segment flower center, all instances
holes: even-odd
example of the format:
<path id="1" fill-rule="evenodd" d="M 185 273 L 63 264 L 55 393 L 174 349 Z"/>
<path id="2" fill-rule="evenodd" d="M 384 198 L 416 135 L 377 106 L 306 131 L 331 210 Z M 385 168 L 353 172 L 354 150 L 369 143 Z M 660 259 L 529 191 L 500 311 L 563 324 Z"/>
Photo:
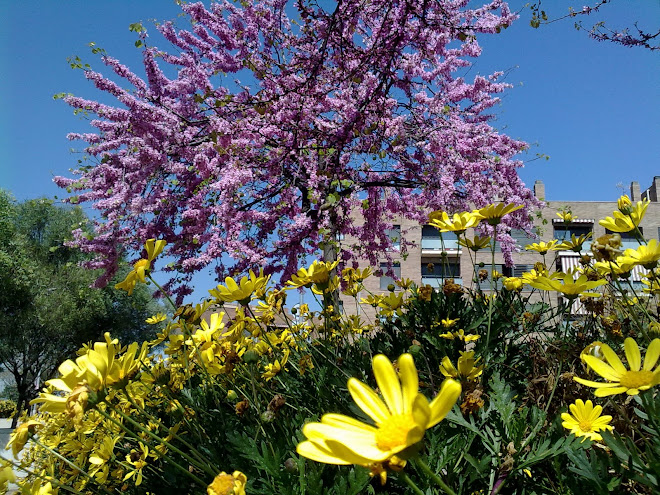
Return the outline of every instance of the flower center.
<path id="1" fill-rule="evenodd" d="M 376 433 L 376 442 L 379 449 L 386 450 L 393 450 L 402 447 L 408 446 L 408 434 L 416 425 L 414 420 L 411 414 L 400 414 L 398 415 L 393 415 L 384 422 L 380 424 Z"/>
<path id="2" fill-rule="evenodd" d="M 639 371 L 628 371 L 623 374 L 620 380 L 621 386 L 625 387 L 629 389 L 637 389 L 642 386 L 651 386 L 653 379 L 653 372 L 646 370 L 641 370 Z"/>
<path id="3" fill-rule="evenodd" d="M 228 474 L 220 475 L 216 476 L 213 482 L 209 487 L 209 493 L 220 495 L 227 495 L 233 493 L 234 483 L 234 477 Z"/>
<path id="4" fill-rule="evenodd" d="M 142 268 L 146 269 L 145 270 L 150 268 L 150 263 L 148 260 L 144 259 L 139 259 L 134 265 L 134 269 L 136 270 Z"/>
<path id="5" fill-rule="evenodd" d="M 587 432 L 591 432 L 593 428 L 593 425 L 591 421 L 587 420 L 583 420 L 579 422 L 578 426 L 581 431 L 587 433 Z"/>

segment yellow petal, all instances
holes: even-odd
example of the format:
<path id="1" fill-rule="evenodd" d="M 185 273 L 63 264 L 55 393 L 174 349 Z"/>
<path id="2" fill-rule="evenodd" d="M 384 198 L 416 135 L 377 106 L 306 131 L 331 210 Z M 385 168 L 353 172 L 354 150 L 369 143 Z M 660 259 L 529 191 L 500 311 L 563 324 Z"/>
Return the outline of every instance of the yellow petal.
<path id="1" fill-rule="evenodd" d="M 625 387 L 620 386 L 616 386 L 611 388 L 603 387 L 599 388 L 593 392 L 596 397 L 604 397 L 618 394 L 627 392 L 631 395 L 635 395 L 637 394 L 630 394 L 630 390 Z"/>
<path id="2" fill-rule="evenodd" d="M 641 366 L 641 356 L 639 348 L 637 344 L 633 338 L 627 337 L 624 342 L 625 355 L 631 370 L 634 371 L 639 371 Z"/>
<path id="3" fill-rule="evenodd" d="M 619 373 L 609 365 L 597 358 L 589 355 L 585 355 L 583 359 L 587 365 L 591 367 L 595 372 L 604 378 L 609 381 L 618 381 L 623 373 Z"/>
<path id="4" fill-rule="evenodd" d="M 325 448 L 318 444 L 310 441 L 302 441 L 296 448 L 297 453 L 302 456 L 315 461 L 328 464 L 345 465 L 351 464 L 354 462 L 339 457 L 338 454 L 332 452 L 327 448 Z"/>
<path id="5" fill-rule="evenodd" d="M 654 366 L 657 362 L 660 356 L 660 339 L 656 338 L 650 344 L 647 349 L 644 362 L 643 370 L 651 371 Z"/>
<path id="6" fill-rule="evenodd" d="M 455 404 L 462 390 L 460 383 L 451 379 L 446 379 L 443 383 L 440 391 L 430 404 L 431 413 L 431 417 L 427 428 L 430 428 L 442 420 Z"/>
<path id="7" fill-rule="evenodd" d="M 381 423 L 391 416 L 385 404 L 371 388 L 365 384 L 354 378 L 348 380 L 348 390 L 356 404 L 377 423 Z"/>
<path id="8" fill-rule="evenodd" d="M 370 425 L 348 416 L 339 414 L 329 413 L 322 416 L 321 423 L 336 427 L 341 427 L 345 429 L 360 432 L 366 431 L 372 434 L 375 434 L 376 428 Z"/>
<path id="9" fill-rule="evenodd" d="M 572 378 L 577 382 L 584 385 L 591 387 L 600 388 L 607 388 L 616 387 L 620 385 L 617 383 L 612 383 L 598 382 L 584 379 L 577 377 Z"/>
<path id="10" fill-rule="evenodd" d="M 401 355 L 398 361 L 402 386 L 403 404 L 404 412 L 410 412 L 414 401 L 418 393 L 418 376 L 414 361 L 410 354 L 406 353 L 406 354 Z"/>
<path id="11" fill-rule="evenodd" d="M 392 414 L 399 414 L 403 413 L 403 405 L 401 385 L 397 374 L 390 360 L 385 356 L 381 354 L 374 357 L 373 362 L 373 368 L 375 377 L 379 388 L 389 409 Z"/>

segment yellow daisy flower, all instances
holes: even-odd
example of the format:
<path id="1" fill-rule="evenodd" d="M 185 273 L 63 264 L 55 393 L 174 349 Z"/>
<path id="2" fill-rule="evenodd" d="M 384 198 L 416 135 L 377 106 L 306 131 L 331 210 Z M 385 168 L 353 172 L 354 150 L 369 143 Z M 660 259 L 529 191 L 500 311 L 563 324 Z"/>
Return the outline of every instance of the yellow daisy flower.
<path id="1" fill-rule="evenodd" d="M 133 265 L 133 269 L 127 275 L 125 280 L 115 285 L 115 288 L 125 290 L 131 295 L 138 281 L 146 284 L 146 274 L 151 268 L 151 264 L 154 260 L 163 250 L 166 244 L 165 240 L 148 239 L 145 244 L 145 248 L 147 252 L 147 259 L 140 259 Z"/>
<path id="2" fill-rule="evenodd" d="M 602 285 L 606 283 L 606 280 L 589 281 L 586 275 L 580 275 L 576 280 L 570 272 L 565 274 L 558 272 L 555 277 L 550 277 L 540 276 L 535 279 L 528 282 L 532 287 L 543 290 L 561 292 L 568 299 L 572 300 L 580 296 L 599 297 L 602 294 L 585 292 Z"/>
<path id="3" fill-rule="evenodd" d="M 518 277 L 504 277 L 502 283 L 505 289 L 509 291 L 518 291 L 522 290 L 523 284 L 523 280 Z"/>
<path id="4" fill-rule="evenodd" d="M 245 486 L 247 482 L 247 477 L 241 471 L 234 471 L 231 475 L 224 472 L 222 472 L 216 476 L 212 483 L 207 488 L 207 495 L 246 495 Z"/>
<path id="5" fill-rule="evenodd" d="M 619 210 L 620 211 L 625 214 L 629 213 L 632 206 L 632 202 L 629 197 L 628 195 L 622 195 L 617 201 L 617 206 Z"/>
<path id="6" fill-rule="evenodd" d="M 441 232 L 450 232 L 463 233 L 468 228 L 475 227 L 480 222 L 480 218 L 469 212 L 456 213 L 450 218 L 447 212 L 442 212 L 438 211 L 430 214 L 429 217 L 429 225 L 430 225 L 436 228 Z"/>
<path id="7" fill-rule="evenodd" d="M 609 424 L 613 416 L 607 415 L 601 416 L 602 408 L 600 405 L 593 406 L 591 399 L 584 402 L 578 398 L 575 403 L 570 405 L 569 409 L 572 414 L 566 413 L 561 413 L 562 426 L 568 430 L 577 437 L 583 437 L 583 441 L 588 438 L 593 441 L 601 441 L 602 437 L 598 432 L 604 430 L 610 430 L 614 429 Z"/>
<path id="8" fill-rule="evenodd" d="M 475 235 L 472 240 L 465 238 L 460 238 L 458 241 L 459 244 L 475 252 L 490 246 L 491 236 L 481 236 Z"/>
<path id="9" fill-rule="evenodd" d="M 297 452 L 304 457 L 323 463 L 342 465 L 355 464 L 370 468 L 392 462 L 400 464 L 400 459 L 405 457 L 404 451 L 422 440 L 426 430 L 440 422 L 452 408 L 461 393 L 461 384 L 451 379 L 444 380 L 438 395 L 430 402 L 418 390 L 418 375 L 412 356 L 404 353 L 398 360 L 399 375 L 386 355 L 377 355 L 373 360 L 373 369 L 378 387 L 383 396 L 383 400 L 370 387 L 354 378 L 348 380 L 348 389 L 355 402 L 373 421 L 373 425 L 339 414 L 325 414 L 319 423 L 307 423 L 302 430 L 307 439 L 297 446 Z"/>
<path id="10" fill-rule="evenodd" d="M 572 216 L 574 215 L 569 211 L 560 211 L 556 213 L 557 216 L 565 222 L 568 223 L 572 221 L 577 217 Z"/>
<path id="11" fill-rule="evenodd" d="M 459 320 L 459 318 L 454 319 L 444 318 L 446 319 L 442 319 L 441 322 L 442 326 L 446 329 L 453 327 Z"/>
<path id="12" fill-rule="evenodd" d="M 244 306 L 249 304 L 253 295 L 260 296 L 265 292 L 265 288 L 271 276 L 263 276 L 263 269 L 260 269 L 259 276 L 255 275 L 254 271 L 250 270 L 249 275 L 242 277 L 238 285 L 234 279 L 230 277 L 226 277 L 225 282 L 225 286 L 219 285 L 214 289 L 209 290 L 209 294 L 221 302 L 233 302 L 235 301 Z"/>
<path id="13" fill-rule="evenodd" d="M 474 351 L 468 351 L 466 352 L 460 352 L 460 356 L 457 362 L 457 367 L 454 366 L 449 357 L 445 356 L 442 361 L 440 368 L 441 373 L 447 378 L 464 379 L 468 381 L 475 381 L 483 372 L 484 366 L 477 366 L 481 358 L 480 357 L 474 358 Z"/>
<path id="14" fill-rule="evenodd" d="M 653 369 L 660 356 L 660 339 L 653 339 L 647 350 L 643 367 L 641 365 L 641 356 L 638 344 L 630 336 L 624 340 L 624 348 L 626 357 L 630 370 L 626 369 L 620 359 L 607 344 L 602 344 L 601 351 L 604 356 L 604 362 L 594 356 L 586 355 L 582 359 L 598 374 L 608 382 L 599 382 L 587 380 L 577 377 L 573 377 L 576 382 L 596 389 L 594 393 L 597 397 L 601 397 L 623 393 L 630 395 L 636 395 L 641 391 L 646 390 L 660 383 L 660 365 Z"/>
<path id="15" fill-rule="evenodd" d="M 573 234 L 570 240 L 566 240 L 556 246 L 555 250 L 570 250 L 578 253 L 583 250 L 583 245 L 592 235 L 592 231 L 587 234 L 583 234 L 578 237 Z"/>
<path id="16" fill-rule="evenodd" d="M 601 349 L 604 344 L 599 341 L 595 341 L 590 344 L 584 348 L 580 355 L 580 358 L 585 365 L 587 373 L 592 369 L 585 360 L 585 356 L 592 356 L 602 361 L 605 359 Z"/>
<path id="17" fill-rule="evenodd" d="M 547 243 L 543 241 L 537 243 L 533 243 L 525 246 L 525 249 L 529 251 L 534 251 L 539 253 L 542 255 L 544 255 L 549 251 L 558 249 L 556 247 L 559 242 L 558 240 L 553 240 Z"/>
<path id="18" fill-rule="evenodd" d="M 41 427 L 41 423 L 33 420 L 29 420 L 22 423 L 11 433 L 9 442 L 7 444 L 5 449 L 7 450 L 11 449 L 15 459 L 18 459 L 18 454 L 24 447 L 31 435 L 35 433 L 37 427 Z"/>
<path id="19" fill-rule="evenodd" d="M 609 261 L 601 261 L 594 263 L 593 268 L 597 272 L 602 276 L 609 275 L 613 277 L 616 277 L 624 275 L 629 274 L 635 264 L 627 262 L 623 263 L 619 256 L 616 260 L 611 262 Z"/>
<path id="20" fill-rule="evenodd" d="M 289 282 L 288 280 L 286 284 L 296 288 L 303 287 L 307 287 L 308 288 L 315 284 L 322 290 L 326 288 L 330 281 L 330 273 L 335 269 L 339 262 L 340 261 L 328 262 L 320 262 L 315 260 L 309 268 L 300 268 L 295 276 L 294 274 Z"/>
<path id="21" fill-rule="evenodd" d="M 506 204 L 500 203 L 496 205 L 494 204 L 489 205 L 478 210 L 474 210 L 472 213 L 476 218 L 486 220 L 490 225 L 494 226 L 500 223 L 500 220 L 506 215 L 512 212 L 523 208 L 523 205 L 516 205 L 512 203 Z"/>
<path id="22" fill-rule="evenodd" d="M 479 339 L 481 335 L 471 334 L 465 334 L 464 328 L 457 331 L 444 333 L 439 335 L 440 337 L 451 340 L 457 339 L 467 343 L 468 342 L 475 341 Z"/>
<path id="23" fill-rule="evenodd" d="M 625 264 L 640 265 L 647 269 L 653 269 L 657 264 L 658 260 L 660 260 L 660 244 L 656 239 L 652 239 L 645 245 L 641 245 L 634 249 L 626 249 L 622 256 L 618 257 L 616 261 Z"/>
<path id="24" fill-rule="evenodd" d="M 613 217 L 607 217 L 599 222 L 600 225 L 613 232 L 622 233 L 631 231 L 638 227 L 645 214 L 650 202 L 646 200 L 644 201 L 639 201 L 634 207 L 630 206 L 626 207 L 629 212 L 625 214 L 620 211 L 613 212 Z"/>
<path id="25" fill-rule="evenodd" d="M 163 313 L 158 313 L 155 315 L 150 317 L 145 320 L 146 323 L 151 325 L 159 323 L 166 320 L 167 319 L 167 315 Z"/>

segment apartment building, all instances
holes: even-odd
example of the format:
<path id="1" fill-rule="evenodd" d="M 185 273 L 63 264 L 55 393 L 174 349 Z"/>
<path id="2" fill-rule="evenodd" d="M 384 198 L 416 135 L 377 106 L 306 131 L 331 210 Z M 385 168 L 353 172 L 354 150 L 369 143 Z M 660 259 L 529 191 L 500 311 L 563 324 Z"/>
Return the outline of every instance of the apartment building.
<path id="1" fill-rule="evenodd" d="M 533 188 L 535 196 L 547 203 L 535 222 L 538 236 L 531 238 L 521 231 L 514 231 L 510 233 L 517 241 L 521 251 L 514 255 L 515 266 L 509 267 L 505 266 L 501 249 L 496 245 L 493 265 L 490 249 L 475 253 L 459 245 L 456 236 L 451 233 L 440 234 L 434 227 L 419 224 L 403 219 L 387 233 L 395 242 L 391 255 L 396 261 L 393 271 L 397 278 L 410 279 L 419 285 L 430 285 L 439 289 L 447 278 L 452 278 L 456 284 L 475 289 L 477 282 L 487 291 L 493 283 L 497 286 L 501 281 L 492 282 L 488 279 L 478 282 L 476 277 L 478 270 L 485 269 L 490 275 L 494 269 L 505 276 L 518 276 L 532 268 L 535 263 L 543 259 L 537 252 L 525 251 L 524 246 L 536 242 L 557 239 L 570 239 L 573 234 L 577 236 L 593 232 L 592 240 L 609 232 L 597 222 L 617 210 L 617 198 L 607 201 L 556 201 L 546 198 L 545 186 L 542 181 L 536 181 Z M 642 192 L 638 182 L 631 182 L 629 196 L 634 203 L 647 198 L 650 202 L 645 216 L 640 225 L 640 229 L 646 239 L 660 239 L 660 176 L 655 176 L 650 186 Z M 582 253 L 570 251 L 551 252 L 545 257 L 549 264 L 552 260 L 556 265 L 547 268 L 565 271 L 579 264 L 580 255 L 589 251 L 591 240 L 585 243 Z M 392 277 L 385 275 L 364 280 L 366 291 L 377 294 L 386 291 L 394 281 Z M 402 238 L 414 243 L 414 247 L 409 247 L 405 257 L 398 254 L 398 240 Z M 638 243 L 631 234 L 622 234 L 623 249 L 637 247 Z M 631 278 L 633 285 L 641 288 L 642 268 L 633 271 Z M 556 215 L 561 211 L 571 211 L 573 219 L 567 223 Z M 364 304 L 361 309 L 367 317 L 373 317 L 375 311 Z M 342 296 L 346 308 L 354 308 L 354 303 L 348 303 L 346 297 Z M 387 265 L 384 261 L 377 268 L 385 270 Z M 473 229 L 468 229 L 468 238 L 474 235 Z M 581 312 L 577 304 L 574 312 Z M 532 290 L 527 286 L 524 290 Z"/>

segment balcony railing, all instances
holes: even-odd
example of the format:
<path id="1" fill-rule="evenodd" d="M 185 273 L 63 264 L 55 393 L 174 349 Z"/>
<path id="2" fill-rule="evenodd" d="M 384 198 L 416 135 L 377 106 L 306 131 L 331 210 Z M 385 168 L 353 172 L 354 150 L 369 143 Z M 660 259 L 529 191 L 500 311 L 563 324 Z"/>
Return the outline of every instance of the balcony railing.
<path id="1" fill-rule="evenodd" d="M 436 276 L 422 276 L 422 285 L 429 285 L 435 288 L 441 288 L 446 280 L 450 278 L 453 278 L 455 284 L 463 285 L 462 278 L 456 277 L 446 277 L 444 278 Z"/>
<path id="2" fill-rule="evenodd" d="M 442 251 L 443 249 L 447 251 L 452 250 L 460 250 L 460 246 L 457 239 L 450 239 L 444 240 L 444 244 L 439 238 L 422 238 L 421 244 L 422 250 L 433 250 Z"/>

